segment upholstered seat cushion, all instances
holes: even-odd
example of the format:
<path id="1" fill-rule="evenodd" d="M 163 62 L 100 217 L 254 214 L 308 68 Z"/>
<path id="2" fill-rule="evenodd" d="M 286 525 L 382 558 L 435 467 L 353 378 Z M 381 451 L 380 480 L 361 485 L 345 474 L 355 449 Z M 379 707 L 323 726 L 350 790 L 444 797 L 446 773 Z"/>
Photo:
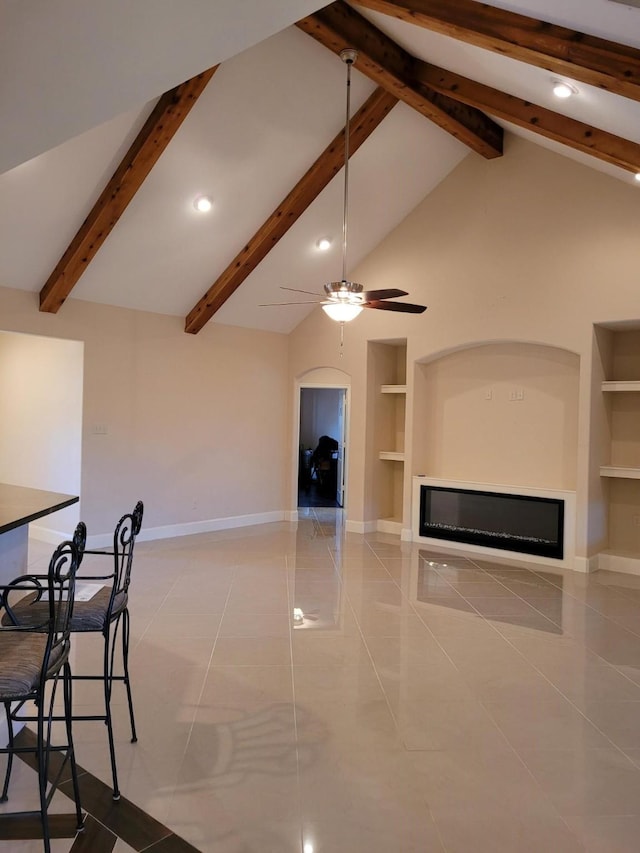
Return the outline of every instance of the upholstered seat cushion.
<path id="1" fill-rule="evenodd" d="M 71 632 L 98 632 L 103 630 L 107 614 L 111 592 L 110 588 L 103 587 L 89 601 L 75 601 L 70 627 Z M 45 602 L 32 603 L 35 595 L 28 595 L 22 600 L 15 604 L 12 609 L 18 624 L 33 627 L 46 623 L 49 617 L 49 604 Z M 127 593 L 121 592 L 115 596 L 112 614 L 113 620 L 127 607 Z M 14 624 L 6 613 L 1 620 L 4 625 Z"/>
<path id="2" fill-rule="evenodd" d="M 30 695 L 38 686 L 47 638 L 46 633 L 32 633 L 6 630 L 0 632 L 0 701 L 11 701 Z"/>
<path id="3" fill-rule="evenodd" d="M 109 588 L 103 588 L 88 601 L 75 601 L 70 628 L 72 632 L 89 632 L 102 631 L 107 615 L 111 591 Z M 127 606 L 128 595 L 124 591 L 116 594 L 111 615 L 113 621 Z"/>

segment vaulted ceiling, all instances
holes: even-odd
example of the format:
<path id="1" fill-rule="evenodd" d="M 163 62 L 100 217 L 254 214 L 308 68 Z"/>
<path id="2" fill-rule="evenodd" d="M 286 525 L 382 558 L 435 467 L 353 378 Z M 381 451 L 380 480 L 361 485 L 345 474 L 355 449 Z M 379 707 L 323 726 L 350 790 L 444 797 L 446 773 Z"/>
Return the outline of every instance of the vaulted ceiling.
<path id="1" fill-rule="evenodd" d="M 294 0 L 228 0 L 212 4 L 186 0 L 176 13 L 149 0 L 89 10 L 78 0 L 31 4 L 2 0 L 3 24 L 0 49 L 2 135 L 0 145 L 0 285 L 37 293 L 41 311 L 63 311 L 66 297 L 180 316 L 188 332 L 197 333 L 208 321 L 288 332 L 315 306 L 260 307 L 264 303 L 311 298 L 281 290 L 281 286 L 320 293 L 323 283 L 340 277 L 345 66 L 335 55 L 348 46 L 358 50 L 352 85 L 353 111 L 350 180 L 349 269 L 371 251 L 465 156 L 495 159 L 509 155 L 505 138 L 514 133 L 635 186 L 640 159 L 640 9 L 614 0 L 516 0 L 487 6 L 474 0 L 365 0 L 328 5 Z M 551 93 L 556 80 L 570 82 L 578 93 L 562 102 Z M 214 201 L 208 214 L 195 211 L 192 200 L 203 193 Z M 321 236 L 332 240 L 329 252 L 317 251 Z"/>

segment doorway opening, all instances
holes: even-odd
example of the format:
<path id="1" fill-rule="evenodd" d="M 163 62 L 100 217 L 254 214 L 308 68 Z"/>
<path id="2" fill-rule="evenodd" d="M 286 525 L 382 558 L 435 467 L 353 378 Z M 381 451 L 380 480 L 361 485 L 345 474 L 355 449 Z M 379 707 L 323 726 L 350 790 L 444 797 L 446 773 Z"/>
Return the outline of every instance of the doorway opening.
<path id="1" fill-rule="evenodd" d="M 298 496 L 297 507 L 343 507 L 345 496 L 346 424 L 347 406 L 347 389 L 343 387 L 330 387 L 306 386 L 300 388 L 299 413 Z"/>
<path id="2" fill-rule="evenodd" d="M 82 416 L 83 394 L 83 362 L 84 344 L 78 341 L 59 339 L 14 332 L 0 331 L 0 405 L 5 414 L 0 425 L 0 481 L 13 485 L 75 495 L 81 494 Z M 79 519 L 79 504 L 75 504 L 30 525 L 29 535 L 55 545 L 63 538 L 69 538 Z"/>

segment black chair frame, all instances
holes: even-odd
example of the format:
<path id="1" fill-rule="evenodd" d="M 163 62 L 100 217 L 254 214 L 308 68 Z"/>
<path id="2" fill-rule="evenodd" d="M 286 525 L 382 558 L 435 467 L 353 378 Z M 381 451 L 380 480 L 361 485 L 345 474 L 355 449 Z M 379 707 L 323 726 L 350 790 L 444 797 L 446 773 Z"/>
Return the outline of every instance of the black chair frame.
<path id="1" fill-rule="evenodd" d="M 68 765 L 70 769 L 75 805 L 76 832 L 84 829 L 72 732 L 72 677 L 69 663 L 70 627 L 74 603 L 75 577 L 79 560 L 77 548 L 73 542 L 64 542 L 54 551 L 47 575 L 24 575 L 0 587 L 0 604 L 10 615 L 13 597 L 37 606 L 38 619 L 31 625 L 3 624 L 0 628 L 0 654 L 5 643 L 5 653 L 10 653 L 17 660 L 34 656 L 25 645 L 30 636 L 47 637 L 38 647 L 44 646 L 39 676 L 30 690 L 14 690 L 8 682 L 0 682 L 0 699 L 4 706 L 8 729 L 8 743 L 0 752 L 9 756 L 0 801 L 7 802 L 14 755 L 25 753 L 34 753 L 38 772 L 39 810 L 0 813 L 0 838 L 25 837 L 15 834 L 15 823 L 21 819 L 27 820 L 39 816 L 45 853 L 50 853 L 51 832 L 49 806 Z M 36 722 L 36 746 L 16 745 L 15 724 L 24 720 L 20 713 L 27 702 L 34 702 L 37 710 L 35 717 L 28 718 Z M 52 744 L 52 725 L 57 719 L 65 722 L 66 744 Z M 60 681 L 62 685 L 64 712 L 62 717 L 53 714 Z M 62 760 L 54 767 L 51 760 L 52 753 L 61 754 Z"/>
<path id="2" fill-rule="evenodd" d="M 95 681 L 102 680 L 104 689 L 105 713 L 97 715 L 74 715 L 74 720 L 104 721 L 107 728 L 113 783 L 113 800 L 119 800 L 120 794 L 116 761 L 111 705 L 112 686 L 114 681 L 124 682 L 126 690 L 131 730 L 131 743 L 137 742 L 137 737 L 129 672 L 130 617 L 127 604 L 135 540 L 141 528 L 144 506 L 140 500 L 132 512 L 121 517 L 114 531 L 112 550 L 92 550 L 82 549 L 83 556 L 88 554 L 113 558 L 113 571 L 105 575 L 77 576 L 79 580 L 94 581 L 105 581 L 111 583 L 111 591 L 101 631 L 104 639 L 103 673 L 94 675 L 72 674 L 73 681 Z M 123 670 L 122 675 L 114 673 L 116 643 L 121 621 L 122 660 Z M 83 632 L 96 629 L 77 627 L 73 621 L 70 630 Z"/>
<path id="3" fill-rule="evenodd" d="M 76 575 L 77 581 L 104 582 L 105 592 L 99 594 L 90 602 L 76 602 L 75 613 L 70 625 L 71 633 L 101 633 L 104 639 L 103 665 L 101 674 L 71 674 L 72 681 L 102 681 L 104 697 L 104 714 L 73 714 L 73 721 L 102 721 L 106 724 L 113 784 L 112 798 L 117 801 L 121 797 L 118 779 L 111 707 L 112 686 L 115 681 L 122 681 L 126 689 L 131 731 L 131 743 L 137 742 L 137 737 L 129 672 L 129 652 L 130 624 L 128 608 L 128 596 L 135 541 L 141 527 L 144 508 L 140 500 L 132 512 L 124 515 L 117 524 L 113 536 L 113 549 L 86 550 L 85 546 L 86 540 L 86 527 L 83 522 L 79 523 L 74 534 L 74 541 L 77 547 L 80 564 L 86 554 L 109 557 L 113 560 L 113 570 L 107 574 Z M 122 674 L 115 674 L 116 645 L 121 621 L 122 625 Z M 6 611 L 14 624 L 24 624 L 25 618 L 19 605 Z M 92 612 L 98 609 L 99 619 Z M 21 717 L 24 722 L 34 718 Z M 85 619 L 87 611 L 92 618 Z"/>

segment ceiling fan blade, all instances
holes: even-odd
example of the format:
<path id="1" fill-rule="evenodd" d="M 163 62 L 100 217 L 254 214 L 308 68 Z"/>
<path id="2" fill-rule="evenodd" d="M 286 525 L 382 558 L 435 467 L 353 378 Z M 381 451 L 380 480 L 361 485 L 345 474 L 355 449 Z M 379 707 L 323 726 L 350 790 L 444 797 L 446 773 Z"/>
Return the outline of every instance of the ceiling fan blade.
<path id="1" fill-rule="evenodd" d="M 284 286 L 280 286 L 280 289 L 283 289 L 289 291 L 313 295 L 319 297 L 323 295 L 316 292 L 312 292 Z"/>
<path id="2" fill-rule="evenodd" d="M 382 300 L 409 295 L 406 291 L 395 289 L 382 289 L 380 290 L 376 290 L 366 291 L 361 294 L 365 301 Z"/>
<path id="3" fill-rule="evenodd" d="M 313 300 L 309 301 L 282 302 L 278 303 L 267 303 L 259 304 L 258 307 L 270 307 L 279 306 L 300 305 L 317 304 L 321 304 L 321 300 Z"/>
<path id="4" fill-rule="evenodd" d="M 363 307 L 406 313 L 420 314 L 426 310 L 427 306 L 424 306 L 411 303 L 392 302 L 373 300 L 374 301 L 365 302 Z"/>

